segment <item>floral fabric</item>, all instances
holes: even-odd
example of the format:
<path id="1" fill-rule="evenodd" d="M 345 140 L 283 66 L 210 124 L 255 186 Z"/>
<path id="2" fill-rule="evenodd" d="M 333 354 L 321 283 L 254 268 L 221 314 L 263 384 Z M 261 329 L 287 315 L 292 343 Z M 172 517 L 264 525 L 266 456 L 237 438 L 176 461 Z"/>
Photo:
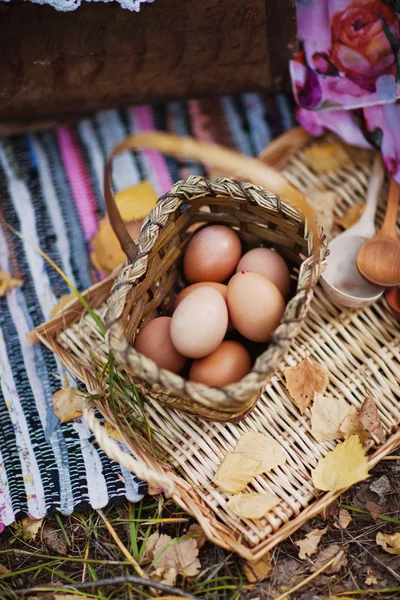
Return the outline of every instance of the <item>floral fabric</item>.
<path id="1" fill-rule="evenodd" d="M 388 170 L 400 183 L 400 0 L 297 0 L 297 12 L 300 49 L 290 65 L 294 93 L 298 104 L 297 118 L 302 125 L 314 135 L 321 135 L 326 130 L 334 131 L 349 143 L 363 147 L 378 146 L 381 150 Z"/>

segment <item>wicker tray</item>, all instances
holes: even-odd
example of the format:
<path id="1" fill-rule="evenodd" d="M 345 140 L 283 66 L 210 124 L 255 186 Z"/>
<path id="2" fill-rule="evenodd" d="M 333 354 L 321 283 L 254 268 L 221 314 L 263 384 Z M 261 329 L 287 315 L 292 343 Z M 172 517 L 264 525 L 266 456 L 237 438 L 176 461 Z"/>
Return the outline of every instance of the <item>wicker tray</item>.
<path id="1" fill-rule="evenodd" d="M 69 370 L 86 385 L 91 396 L 91 403 L 85 410 L 85 416 L 99 443 L 108 454 L 154 485 L 159 485 L 186 511 L 198 519 L 209 539 L 249 560 L 257 559 L 295 531 L 303 523 L 323 510 L 340 493 L 318 493 L 311 483 L 311 471 L 319 459 L 335 446 L 335 442 L 319 443 L 311 435 L 309 410 L 302 416 L 288 397 L 281 369 L 276 371 L 251 415 L 239 423 L 213 423 L 162 406 L 148 397 L 143 407 L 129 414 L 121 409 L 117 418 L 119 404 L 118 395 L 122 386 L 129 386 L 129 378 L 121 372 L 110 393 L 107 377 L 99 378 L 99 372 L 109 358 L 104 340 L 91 316 L 84 313 L 78 299 L 66 307 L 63 314 L 36 329 L 36 336 L 57 354 Z M 384 427 L 390 438 L 370 456 L 370 465 L 374 465 L 400 444 L 398 425 L 400 421 L 400 329 L 383 300 L 360 311 L 341 310 L 332 304 L 318 286 L 306 321 L 286 357 L 286 363 L 294 365 L 307 355 L 326 366 L 330 372 L 329 394 L 346 399 L 359 408 L 366 395 L 371 394 L 377 402 Z M 212 483 L 213 475 L 226 452 L 231 451 L 242 433 L 250 428 L 270 434 L 284 445 L 287 455 L 287 463 L 268 474 L 254 478 L 249 486 L 249 491 L 267 491 L 281 498 L 281 504 L 260 521 L 238 519 L 227 507 L 227 496 Z M 353 203 L 365 197 L 372 157 L 361 154 L 357 161 L 321 177 L 310 169 L 301 150 L 288 163 L 283 171 L 286 177 L 303 190 L 316 185 L 335 191 L 338 197 L 335 212 L 338 217 Z M 114 279 L 110 277 L 86 291 L 86 298 L 101 318 L 105 313 L 105 302 Z M 121 432 L 135 459 L 122 451 L 117 442 L 109 437 L 103 425 L 95 416 L 93 405 L 100 409 L 105 419 Z M 139 426 L 140 421 L 151 429 L 153 437 L 151 451 Z M 376 220 L 382 221 L 384 201 L 388 192 L 384 189 Z"/>

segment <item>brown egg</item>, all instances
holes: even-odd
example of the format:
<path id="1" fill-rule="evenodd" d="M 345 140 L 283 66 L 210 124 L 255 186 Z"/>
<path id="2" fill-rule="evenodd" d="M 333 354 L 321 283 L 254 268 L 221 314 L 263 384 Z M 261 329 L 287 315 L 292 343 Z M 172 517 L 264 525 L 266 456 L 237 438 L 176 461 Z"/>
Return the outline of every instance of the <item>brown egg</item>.
<path id="1" fill-rule="evenodd" d="M 193 291 L 202 287 L 210 287 L 216 289 L 223 297 L 226 301 L 227 289 L 227 285 L 215 282 L 200 282 L 190 285 L 182 290 L 178 295 L 175 301 L 174 308 L 176 309 L 177 307 L 184 298 Z"/>
<path id="2" fill-rule="evenodd" d="M 220 345 L 227 331 L 228 313 L 226 302 L 218 291 L 210 287 L 201 287 L 188 295 L 182 300 L 172 316 L 171 329 L 171 339 L 176 349 L 185 356 L 192 358 L 201 358 L 211 353 Z"/>
<path id="3" fill-rule="evenodd" d="M 222 387 L 238 381 L 244 377 L 251 370 L 251 363 L 250 356 L 246 349 L 239 343 L 235 341 L 223 341 L 213 353 L 201 359 L 195 360 L 190 370 L 189 379 L 193 381 L 216 387 Z"/>
<path id="4" fill-rule="evenodd" d="M 188 359 L 178 352 L 172 343 L 170 332 L 172 319 L 169 317 L 158 317 L 148 323 L 142 328 L 137 337 L 134 346 L 137 351 L 146 356 L 155 362 L 159 368 L 165 369 L 177 373 L 182 369 Z"/>
<path id="5" fill-rule="evenodd" d="M 276 252 L 267 248 L 255 248 L 242 256 L 236 268 L 236 272 L 245 271 L 251 271 L 262 275 L 272 282 L 279 290 L 286 301 L 290 292 L 290 273 L 287 265 L 283 258 Z"/>
<path id="6" fill-rule="evenodd" d="M 239 237 L 233 230 L 228 227 L 217 225 L 213 225 L 204 228 L 195 234 L 189 243 L 184 256 L 183 267 L 185 276 L 189 282 L 193 283 L 210 281 L 215 282 L 223 282 L 234 272 L 241 255 L 241 245 Z"/>
<path id="7" fill-rule="evenodd" d="M 270 340 L 274 331 L 280 322 L 285 308 L 285 302 L 277 287 L 269 280 L 257 273 L 241 271 L 233 276 L 228 285 L 227 302 L 231 319 L 236 329 L 245 337 L 252 341 L 263 342 Z"/>
<path id="8" fill-rule="evenodd" d="M 177 307 L 184 298 L 193 291 L 201 287 L 211 287 L 215 289 L 220 292 L 226 302 L 227 289 L 227 285 L 215 282 L 198 282 L 200 283 L 193 284 L 185 288 L 180 292 L 175 301 L 174 308 L 176 309 Z M 233 324 L 229 318 L 227 330 L 230 331 L 233 329 Z"/>

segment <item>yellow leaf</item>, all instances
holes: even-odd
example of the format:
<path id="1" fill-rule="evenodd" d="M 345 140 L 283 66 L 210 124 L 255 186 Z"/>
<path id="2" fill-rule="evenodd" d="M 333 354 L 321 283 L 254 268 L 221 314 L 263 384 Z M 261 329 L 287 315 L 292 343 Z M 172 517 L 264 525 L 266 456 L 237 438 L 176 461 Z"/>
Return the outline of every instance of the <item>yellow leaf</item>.
<path id="1" fill-rule="evenodd" d="M 400 555 L 400 532 L 392 534 L 386 534 L 378 532 L 376 537 L 376 541 L 378 545 L 382 547 L 385 551 L 389 553 L 389 554 Z"/>
<path id="2" fill-rule="evenodd" d="M 235 454 L 245 454 L 261 461 L 260 468 L 257 474 L 265 473 L 280 465 L 283 465 L 286 461 L 286 455 L 282 447 L 275 439 L 268 435 L 250 430 L 245 433 L 240 439 L 234 451 Z"/>
<path id="3" fill-rule="evenodd" d="M 268 551 L 261 559 L 255 562 L 244 562 L 243 567 L 243 571 L 245 576 L 250 583 L 263 582 L 270 573 L 272 569 L 271 560 L 271 555 Z"/>
<path id="4" fill-rule="evenodd" d="M 320 174 L 339 169 L 350 161 L 350 157 L 342 145 L 337 143 L 326 142 L 308 146 L 304 151 L 305 156 L 309 165 L 316 173 Z"/>
<path id="5" fill-rule="evenodd" d="M 154 207 L 157 201 L 156 193 L 149 182 L 143 181 L 136 185 L 116 193 L 115 198 L 118 209 L 131 237 L 135 240 L 139 235 L 141 226 L 144 218 Z M 100 222 L 98 230 L 92 241 L 93 251 L 91 257 L 92 262 L 96 269 L 104 273 L 109 274 L 121 264 L 123 263 L 126 257 L 120 246 L 118 239 L 112 228 L 107 214 L 104 219 Z"/>
<path id="6" fill-rule="evenodd" d="M 71 294 L 63 295 L 58 302 L 51 310 L 51 316 L 53 317 L 63 309 L 70 302 L 77 297 L 73 293 Z"/>
<path id="7" fill-rule="evenodd" d="M 32 520 L 27 517 L 22 520 L 22 524 L 24 532 L 26 533 L 28 538 L 33 541 L 35 540 L 37 536 L 39 531 L 41 528 L 43 523 L 43 519 L 33 520 Z"/>
<path id="8" fill-rule="evenodd" d="M 338 445 L 323 458 L 320 459 L 312 474 L 312 480 L 316 489 L 327 491 L 337 491 L 369 478 L 368 469 L 368 461 L 361 444 L 360 439 L 357 435 L 353 435 L 346 441 Z"/>
<path id="9" fill-rule="evenodd" d="M 248 484 L 255 475 L 260 473 L 261 463 L 261 459 L 247 454 L 237 453 L 228 453 L 219 466 L 214 476 L 213 481 L 221 490 L 227 493 L 237 493 L 242 491 Z"/>
<path id="10" fill-rule="evenodd" d="M 16 287 L 21 287 L 23 284 L 23 280 L 16 278 L 12 278 L 10 274 L 4 271 L 0 271 L 0 297 L 3 297 L 10 290 Z"/>
<path id="11" fill-rule="evenodd" d="M 323 394 L 329 382 L 328 375 L 324 368 L 305 357 L 296 367 L 286 367 L 284 373 L 287 388 L 291 397 L 302 413 L 306 410 L 313 398 L 315 393 L 319 393 Z"/>
<path id="12" fill-rule="evenodd" d="M 135 221 L 143 220 L 147 215 L 156 205 L 158 199 L 154 189 L 149 181 L 144 181 L 120 191 L 115 194 L 115 200 L 122 219 L 126 223 L 137 220 Z"/>
<path id="13" fill-rule="evenodd" d="M 321 394 L 315 393 L 314 402 L 312 407 L 311 426 L 312 433 L 318 441 L 329 441 L 339 439 L 343 437 L 340 427 L 343 421 L 352 411 L 353 407 L 341 398 L 326 397 Z"/>
<path id="14" fill-rule="evenodd" d="M 301 540 L 295 542 L 295 544 L 299 549 L 299 559 L 305 559 L 315 553 L 321 538 L 327 532 L 327 528 L 321 530 L 315 529 L 310 532 Z"/>
<path id="15" fill-rule="evenodd" d="M 363 434 L 362 429 L 358 421 L 358 411 L 355 407 L 351 407 L 351 409 L 344 419 L 340 425 L 340 431 L 344 439 L 347 439 L 353 435 L 358 435 L 363 442 Z"/>
<path id="16" fill-rule="evenodd" d="M 349 207 L 343 215 L 335 220 L 336 224 L 343 228 L 343 229 L 347 229 L 354 225 L 361 217 L 364 212 L 366 203 L 365 201 L 359 201 Z"/>
<path id="17" fill-rule="evenodd" d="M 368 433 L 376 436 L 382 444 L 385 440 L 385 432 L 382 425 L 379 414 L 376 404 L 374 400 L 370 395 L 364 401 L 360 409 L 358 417 L 358 421 L 364 431 Z"/>
<path id="18" fill-rule="evenodd" d="M 112 438 L 120 442 L 124 443 L 124 441 L 121 436 L 120 432 L 111 425 L 110 424 L 106 422 L 104 425 L 105 430 L 108 435 Z"/>
<path id="19" fill-rule="evenodd" d="M 53 406 L 53 411 L 62 423 L 68 421 L 81 417 L 83 410 L 83 399 L 81 394 L 74 388 L 61 388 L 52 396 Z"/>
<path id="20" fill-rule="evenodd" d="M 257 520 L 262 518 L 271 510 L 281 502 L 279 498 L 267 493 L 257 493 L 253 494 L 242 494 L 236 495 L 230 498 L 226 506 L 240 518 Z"/>
<path id="21" fill-rule="evenodd" d="M 366 578 L 365 583 L 365 584 L 369 586 L 371 585 L 375 585 L 379 582 L 378 581 L 375 576 L 370 576 Z"/>

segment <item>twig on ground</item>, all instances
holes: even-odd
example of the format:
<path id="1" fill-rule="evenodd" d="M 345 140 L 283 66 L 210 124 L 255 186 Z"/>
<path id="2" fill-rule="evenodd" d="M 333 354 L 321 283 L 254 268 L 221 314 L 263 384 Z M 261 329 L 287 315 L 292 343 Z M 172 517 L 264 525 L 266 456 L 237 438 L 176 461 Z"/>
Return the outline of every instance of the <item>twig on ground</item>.
<path id="1" fill-rule="evenodd" d="M 61 591 L 70 591 L 94 589 L 96 588 L 127 583 L 136 584 L 158 589 L 164 592 L 167 592 L 172 595 L 188 598 L 191 600 L 199 600 L 199 598 L 178 588 L 173 587 L 159 582 L 155 582 L 148 579 L 129 575 L 125 575 L 107 579 L 100 579 L 95 581 L 85 582 L 56 587 L 52 586 L 39 586 L 27 589 L 18 589 L 8 592 L 3 592 L 3 596 L 4 598 L 13 596 L 11 594 L 23 596 L 27 595 L 28 593 L 52 591 L 60 592 Z"/>
<path id="2" fill-rule="evenodd" d="M 132 565 L 140 577 L 146 578 L 146 574 L 122 542 L 117 533 L 101 509 L 96 509 L 99 515 L 105 523 L 106 527 L 116 544 L 123 554 Z"/>

